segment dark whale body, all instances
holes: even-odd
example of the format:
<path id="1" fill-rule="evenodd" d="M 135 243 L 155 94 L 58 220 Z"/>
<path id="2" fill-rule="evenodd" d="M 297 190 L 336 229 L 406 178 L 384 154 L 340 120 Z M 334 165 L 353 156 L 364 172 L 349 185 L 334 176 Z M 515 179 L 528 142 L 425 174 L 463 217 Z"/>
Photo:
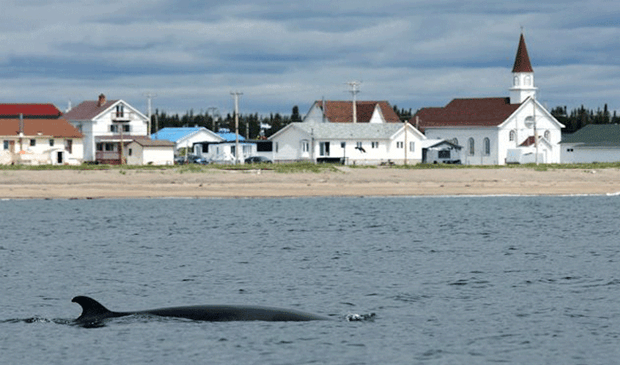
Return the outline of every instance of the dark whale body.
<path id="1" fill-rule="evenodd" d="M 193 320 L 218 322 L 225 321 L 296 321 L 329 320 L 330 318 L 300 311 L 268 307 L 236 305 L 206 305 L 175 307 L 129 312 L 118 312 L 110 311 L 94 299 L 84 296 L 76 296 L 71 300 L 82 307 L 82 314 L 76 319 L 76 323 L 85 325 L 99 323 L 105 319 L 133 315 L 151 315 L 167 317 L 185 318 Z"/>

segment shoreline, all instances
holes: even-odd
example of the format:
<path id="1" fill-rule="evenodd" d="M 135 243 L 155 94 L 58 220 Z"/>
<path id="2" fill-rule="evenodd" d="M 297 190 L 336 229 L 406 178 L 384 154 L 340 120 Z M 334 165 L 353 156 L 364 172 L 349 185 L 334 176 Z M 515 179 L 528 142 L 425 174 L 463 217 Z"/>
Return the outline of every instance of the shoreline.
<path id="1" fill-rule="evenodd" d="M 357 168 L 339 167 L 337 171 L 324 172 L 280 173 L 269 170 L 206 170 L 198 172 L 181 172 L 173 170 L 0 170 L 0 199 L 118 199 L 187 198 L 275 198 L 322 197 L 487 196 L 527 196 L 620 195 L 620 169 L 550 169 L 542 172 L 526 168 L 472 169 L 425 169 Z"/>

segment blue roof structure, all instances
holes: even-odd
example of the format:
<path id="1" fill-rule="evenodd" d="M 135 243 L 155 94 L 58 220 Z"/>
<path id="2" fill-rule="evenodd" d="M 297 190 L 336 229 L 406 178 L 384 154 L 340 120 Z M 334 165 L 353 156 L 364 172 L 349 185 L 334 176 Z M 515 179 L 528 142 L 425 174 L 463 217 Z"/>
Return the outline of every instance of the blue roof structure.
<path id="1" fill-rule="evenodd" d="M 197 127 L 178 127 L 180 128 L 166 127 L 168 128 L 163 128 L 157 132 L 151 135 L 151 139 L 156 140 L 168 140 L 174 142 L 176 142 L 181 139 L 187 136 L 195 133 L 205 128 Z"/>
<path id="2" fill-rule="evenodd" d="M 236 137 L 235 133 L 229 132 L 223 132 L 219 133 L 216 133 L 221 137 L 227 142 L 231 142 L 236 141 Z M 239 141 L 244 141 L 245 139 L 243 136 L 239 135 Z"/>

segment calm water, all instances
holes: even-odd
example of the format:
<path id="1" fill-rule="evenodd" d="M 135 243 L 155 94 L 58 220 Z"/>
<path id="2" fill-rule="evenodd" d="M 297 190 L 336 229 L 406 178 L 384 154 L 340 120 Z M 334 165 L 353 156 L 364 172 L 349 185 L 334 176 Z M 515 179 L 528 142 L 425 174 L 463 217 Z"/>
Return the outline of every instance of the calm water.
<path id="1" fill-rule="evenodd" d="M 70 200 L 0 201 L 0 355 L 2 364 L 214 363 L 233 364 L 459 364 L 504 363 L 527 364 L 616 364 L 620 358 L 620 196 L 575 197 L 316 198 L 306 199 Z M 111 309 L 121 311 L 195 304 L 248 304 L 278 306 L 332 316 L 338 320 L 301 323 L 248 322 L 212 323 L 173 319 L 120 318 L 109 321 L 105 327 L 88 329 L 69 324 L 80 314 L 80 307 L 69 300 L 76 295 L 90 295 Z M 377 313 L 374 321 L 348 322 L 341 318 L 349 313 Z"/>

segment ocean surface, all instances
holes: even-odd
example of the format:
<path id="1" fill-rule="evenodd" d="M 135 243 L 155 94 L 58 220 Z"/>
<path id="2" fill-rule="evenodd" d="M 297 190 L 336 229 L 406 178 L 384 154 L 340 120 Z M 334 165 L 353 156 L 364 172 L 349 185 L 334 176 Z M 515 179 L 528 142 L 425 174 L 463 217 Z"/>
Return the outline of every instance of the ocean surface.
<path id="1" fill-rule="evenodd" d="M 0 200 L 0 363 L 5 364 L 432 364 L 618 364 L 620 356 L 620 196 L 569 196 L 565 197 L 449 197 L 371 198 L 235 199 L 71 200 Z M 133 316 L 108 320 L 103 327 L 85 328 L 72 323 L 82 309 L 70 300 L 77 295 L 91 296 L 112 310 L 125 311 L 200 304 L 246 304 L 289 308 L 333 317 L 333 321 L 291 322 L 202 322 L 180 319 Z M 349 322 L 346 314 L 376 314 L 373 320 Z"/>

